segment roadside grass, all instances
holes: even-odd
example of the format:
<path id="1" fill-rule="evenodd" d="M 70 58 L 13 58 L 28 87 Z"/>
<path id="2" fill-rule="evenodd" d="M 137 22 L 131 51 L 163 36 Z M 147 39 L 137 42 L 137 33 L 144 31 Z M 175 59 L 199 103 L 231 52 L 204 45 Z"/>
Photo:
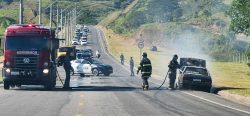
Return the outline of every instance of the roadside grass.
<path id="1" fill-rule="evenodd" d="M 133 2 L 124 9 L 123 11 L 121 10 L 116 11 L 110 14 L 104 19 L 98 24 L 101 25 L 105 27 L 107 26 L 116 20 L 120 15 L 128 13 L 138 2 L 140 0 L 136 0 Z"/>
<path id="2" fill-rule="evenodd" d="M 109 26 L 107 25 L 111 23 L 120 16 L 121 12 L 122 11 L 116 11 L 110 14 L 104 19 L 98 24 L 100 25 L 105 26 Z"/>
<path id="3" fill-rule="evenodd" d="M 225 90 L 231 93 L 250 97 L 250 68 L 245 64 L 225 62 L 209 62 L 209 70 L 211 74 L 213 81 L 213 86 L 217 87 L 218 88 L 226 88 L 223 90 Z M 119 59 L 120 54 L 123 53 L 125 57 L 125 61 L 128 65 L 129 61 L 129 57 L 133 56 L 135 62 L 135 66 L 138 66 L 140 60 L 139 49 L 137 48 L 137 44 L 135 43 L 133 39 L 130 39 L 119 35 L 114 33 L 112 30 L 103 27 L 97 26 L 105 33 L 105 37 L 107 41 L 108 47 L 108 49 L 112 55 L 114 55 L 116 59 L 120 60 Z M 169 50 L 165 50 L 161 49 L 157 52 L 153 52 L 149 50 L 149 47 L 145 46 L 146 47 L 142 50 L 148 53 L 148 56 L 151 60 L 153 67 L 153 78 L 161 80 L 163 80 L 167 72 L 168 68 L 168 64 L 173 54 L 170 54 Z M 154 75 L 158 75 L 159 76 L 154 76 Z"/>
<path id="4" fill-rule="evenodd" d="M 212 62 L 210 71 L 212 75 L 213 79 L 213 83 L 215 87 L 222 88 L 220 87 L 228 88 L 228 92 L 237 94 L 245 96 L 250 96 L 250 68 L 245 64 L 247 63 L 241 63 L 223 62 Z"/>

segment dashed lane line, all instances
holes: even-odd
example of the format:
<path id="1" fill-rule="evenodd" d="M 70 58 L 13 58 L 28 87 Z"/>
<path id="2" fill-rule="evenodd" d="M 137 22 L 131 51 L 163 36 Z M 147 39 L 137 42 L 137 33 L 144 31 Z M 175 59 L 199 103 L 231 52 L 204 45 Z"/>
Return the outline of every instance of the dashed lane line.
<path id="1" fill-rule="evenodd" d="M 76 115 L 77 116 L 83 116 L 83 107 L 84 103 L 83 102 L 84 94 L 82 92 L 79 97 L 78 111 Z"/>

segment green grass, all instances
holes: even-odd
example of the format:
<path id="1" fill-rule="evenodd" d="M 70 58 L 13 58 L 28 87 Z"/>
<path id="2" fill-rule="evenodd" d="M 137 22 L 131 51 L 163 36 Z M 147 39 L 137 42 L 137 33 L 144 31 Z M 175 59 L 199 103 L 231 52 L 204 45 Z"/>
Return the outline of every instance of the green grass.
<path id="1" fill-rule="evenodd" d="M 210 71 L 212 75 L 213 79 L 213 82 L 214 86 L 219 87 L 223 87 L 232 88 L 228 90 L 230 93 L 234 93 L 239 94 L 245 96 L 250 96 L 250 69 L 246 64 L 242 63 L 221 62 L 220 62 L 212 62 Z"/>

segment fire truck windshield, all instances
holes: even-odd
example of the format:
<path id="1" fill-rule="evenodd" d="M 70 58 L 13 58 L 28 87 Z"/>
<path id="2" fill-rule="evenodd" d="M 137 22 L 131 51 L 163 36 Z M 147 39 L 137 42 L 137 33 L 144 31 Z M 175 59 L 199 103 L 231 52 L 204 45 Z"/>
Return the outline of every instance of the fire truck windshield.
<path id="1" fill-rule="evenodd" d="M 8 37 L 7 35 L 6 40 L 6 49 L 9 50 L 48 50 L 49 45 L 48 40 L 46 37 L 37 37 L 33 36 L 31 37 L 25 36 L 21 37 L 21 36 L 16 37 L 14 36 L 15 37 L 10 36 Z"/>

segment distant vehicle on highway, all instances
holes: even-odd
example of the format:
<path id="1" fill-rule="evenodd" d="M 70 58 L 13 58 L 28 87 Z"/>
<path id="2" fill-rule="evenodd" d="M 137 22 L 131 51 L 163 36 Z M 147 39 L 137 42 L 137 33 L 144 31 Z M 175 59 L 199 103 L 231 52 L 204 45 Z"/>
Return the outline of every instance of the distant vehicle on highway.
<path id="1" fill-rule="evenodd" d="M 81 45 L 87 45 L 87 37 L 86 36 L 82 36 L 80 42 Z"/>
<path id="2" fill-rule="evenodd" d="M 205 60 L 200 59 L 188 58 L 180 58 L 181 62 L 180 63 L 182 66 L 178 72 L 177 75 L 176 84 L 176 88 L 181 89 L 191 89 L 189 88 L 199 89 L 208 92 L 210 92 L 210 90 L 212 86 L 212 79 L 206 67 Z"/>
<path id="3" fill-rule="evenodd" d="M 87 45 L 87 40 L 83 39 L 84 40 L 80 40 L 80 44 L 83 45 Z"/>
<path id="4" fill-rule="evenodd" d="M 99 61 L 95 59 L 88 60 L 82 59 L 79 59 L 71 61 L 72 70 L 72 74 L 82 74 L 80 75 L 93 74 L 95 76 L 99 76 L 100 74 L 104 74 L 105 76 L 109 76 L 112 72 L 113 74 L 113 69 L 111 65 L 104 64 Z"/>
<path id="5" fill-rule="evenodd" d="M 76 58 L 79 59 L 87 59 L 92 58 L 92 57 L 91 53 L 87 52 L 77 52 L 76 54 Z"/>
<path id="6" fill-rule="evenodd" d="M 72 41 L 72 45 L 79 45 L 79 43 L 78 39 L 73 39 Z"/>
<path id="7" fill-rule="evenodd" d="M 86 59 L 93 58 L 93 53 L 92 49 L 86 49 L 82 50 L 77 50 L 76 55 L 77 59 Z"/>
<path id="8" fill-rule="evenodd" d="M 87 26 L 83 26 L 82 30 L 87 33 L 88 31 L 89 33 L 89 28 Z"/>
<path id="9" fill-rule="evenodd" d="M 87 37 L 88 36 L 87 32 L 83 31 L 82 33 L 82 37 Z"/>

